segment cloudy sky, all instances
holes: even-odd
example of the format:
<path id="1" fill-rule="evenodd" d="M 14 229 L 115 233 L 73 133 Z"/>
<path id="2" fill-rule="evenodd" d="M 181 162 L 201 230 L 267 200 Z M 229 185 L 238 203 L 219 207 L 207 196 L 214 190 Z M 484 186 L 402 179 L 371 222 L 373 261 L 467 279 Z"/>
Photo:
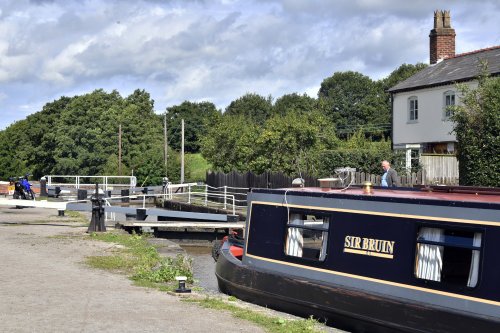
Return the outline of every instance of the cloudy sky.
<path id="1" fill-rule="evenodd" d="M 402 63 L 428 62 L 428 35 L 433 23 L 433 10 L 450 9 L 452 24 L 456 31 L 457 54 L 500 44 L 500 0 L 465 1 L 453 0 L 213 0 L 168 1 L 162 0 L 0 0 L 0 129 L 41 109 L 44 104 L 64 96 L 74 96 L 102 88 L 108 91 L 117 90 L 125 97 L 137 88 L 148 90 L 155 102 L 155 109 L 160 112 L 185 100 L 196 101 L 209 100 L 222 110 L 233 100 L 248 92 L 277 97 L 294 92 L 315 96 L 323 79 L 338 71 L 358 71 L 375 79 L 383 78 Z"/>

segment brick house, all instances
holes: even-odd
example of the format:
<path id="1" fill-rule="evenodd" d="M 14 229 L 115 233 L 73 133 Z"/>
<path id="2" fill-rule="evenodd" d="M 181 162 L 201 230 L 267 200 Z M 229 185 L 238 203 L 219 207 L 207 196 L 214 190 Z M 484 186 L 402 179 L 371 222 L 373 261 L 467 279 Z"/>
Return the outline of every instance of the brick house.
<path id="1" fill-rule="evenodd" d="M 409 168 L 419 161 L 422 162 L 422 157 L 428 155 L 448 154 L 448 161 L 452 162 L 448 168 L 453 170 L 425 170 L 437 178 L 445 176 L 458 176 L 458 165 L 455 157 L 456 141 L 455 135 L 451 133 L 453 128 L 447 106 L 460 103 L 460 97 L 457 91 L 456 83 L 463 83 L 472 87 L 477 87 L 477 77 L 481 70 L 479 65 L 486 61 L 490 75 L 500 75 L 500 46 L 483 49 L 461 54 L 455 54 L 455 31 L 451 26 L 450 11 L 435 11 L 434 16 L 434 27 L 430 33 L 430 66 L 424 69 L 402 82 L 389 89 L 392 103 L 392 135 L 393 149 L 406 149 L 406 167 Z M 424 168 L 435 168 L 424 164 Z"/>

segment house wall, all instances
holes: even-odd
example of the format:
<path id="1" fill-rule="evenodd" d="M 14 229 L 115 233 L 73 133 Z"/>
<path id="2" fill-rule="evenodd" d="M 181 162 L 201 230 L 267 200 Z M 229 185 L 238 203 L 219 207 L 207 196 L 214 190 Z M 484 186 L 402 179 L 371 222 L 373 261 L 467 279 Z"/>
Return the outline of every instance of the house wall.
<path id="1" fill-rule="evenodd" d="M 393 141 L 395 148 L 406 148 L 405 144 L 417 144 L 433 142 L 451 142 L 456 141 L 454 134 L 450 134 L 453 128 L 451 121 L 445 120 L 443 115 L 444 97 L 444 92 L 451 90 L 457 92 L 456 84 L 441 86 L 423 89 L 407 92 L 400 92 L 393 95 L 393 110 L 394 114 Z M 418 99 L 418 122 L 410 122 L 408 116 L 408 99 L 415 95 Z M 469 82 L 468 85 L 472 87 L 476 87 L 478 82 Z M 456 94 L 456 103 L 460 103 L 460 99 L 458 94 Z"/>

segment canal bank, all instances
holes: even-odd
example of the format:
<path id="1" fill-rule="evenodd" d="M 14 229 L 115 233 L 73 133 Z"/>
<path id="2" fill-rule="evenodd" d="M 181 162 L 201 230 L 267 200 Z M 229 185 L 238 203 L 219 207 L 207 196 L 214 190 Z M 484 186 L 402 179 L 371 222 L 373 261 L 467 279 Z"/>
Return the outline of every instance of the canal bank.
<path id="1" fill-rule="evenodd" d="M 112 244 L 85 239 L 86 226 L 81 219 L 68 216 L 59 218 L 56 211 L 32 208 L 20 209 L 0 208 L 0 261 L 2 265 L 0 272 L 0 320 L 3 332 L 181 332 L 204 332 L 208 330 L 248 332 L 265 332 L 262 328 L 246 321 L 235 318 L 226 312 L 202 308 L 194 304 L 183 302 L 177 297 L 159 291 L 134 286 L 125 276 L 105 271 L 92 269 L 83 264 L 86 257 L 112 252 L 117 248 Z"/>

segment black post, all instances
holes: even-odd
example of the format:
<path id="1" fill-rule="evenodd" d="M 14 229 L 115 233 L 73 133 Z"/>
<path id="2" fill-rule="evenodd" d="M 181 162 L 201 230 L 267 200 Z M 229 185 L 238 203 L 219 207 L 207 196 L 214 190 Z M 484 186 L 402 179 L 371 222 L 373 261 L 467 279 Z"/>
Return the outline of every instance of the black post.
<path id="1" fill-rule="evenodd" d="M 130 194 L 130 190 L 128 189 L 122 189 L 121 192 L 121 196 L 127 198 L 122 198 L 121 201 L 121 202 L 126 203 L 130 202 L 130 198 L 128 197 Z"/>
<path id="2" fill-rule="evenodd" d="M 96 232 L 106 232 L 105 219 L 103 200 L 99 195 L 98 185 L 96 182 L 95 193 L 91 199 L 92 205 L 92 216 L 90 224 L 88 228 L 87 233 Z"/>
<path id="3" fill-rule="evenodd" d="M 79 200 L 86 200 L 87 198 L 87 190 L 83 189 L 78 189 L 77 194 L 78 201 Z"/>
<path id="4" fill-rule="evenodd" d="M 47 187 L 47 181 L 45 177 L 42 177 L 40 180 L 40 197 L 46 197 L 48 196 Z"/>

